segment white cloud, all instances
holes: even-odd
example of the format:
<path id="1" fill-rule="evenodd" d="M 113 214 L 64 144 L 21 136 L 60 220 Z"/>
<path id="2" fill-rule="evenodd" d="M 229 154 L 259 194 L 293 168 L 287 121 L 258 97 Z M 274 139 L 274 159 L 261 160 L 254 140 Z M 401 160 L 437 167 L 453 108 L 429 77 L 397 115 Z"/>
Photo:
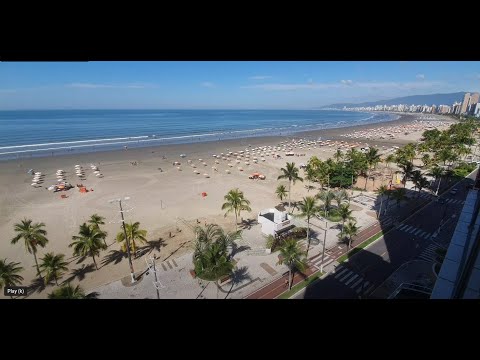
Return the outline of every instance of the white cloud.
<path id="1" fill-rule="evenodd" d="M 429 88 L 441 85 L 442 83 L 433 81 L 429 82 L 425 81 L 409 82 L 402 83 L 398 82 L 354 82 L 351 80 L 342 80 L 337 83 L 273 83 L 261 84 L 246 86 L 242 86 L 242 88 L 247 88 L 260 89 L 270 91 L 284 91 L 307 90 L 338 89 L 351 89 L 355 88 L 380 89 L 422 89 Z"/>
<path id="2" fill-rule="evenodd" d="M 263 75 L 258 75 L 256 76 L 252 76 L 248 78 L 251 80 L 263 80 L 271 78 L 273 76 Z"/>
<path id="3" fill-rule="evenodd" d="M 127 89 L 125 88 L 137 89 L 149 87 L 153 87 L 151 85 L 145 84 L 136 84 L 136 83 L 120 85 L 109 84 L 89 83 L 72 83 L 65 86 L 68 86 L 66 87 L 81 88 L 95 89 L 98 88 L 108 88 Z"/>
<path id="4" fill-rule="evenodd" d="M 423 74 L 417 74 L 416 77 L 417 79 L 421 79 L 421 80 L 425 79 L 425 75 Z"/>
<path id="5" fill-rule="evenodd" d="M 201 86 L 211 88 L 215 86 L 212 82 L 211 82 L 206 81 L 205 83 L 204 81 L 201 85 Z"/>

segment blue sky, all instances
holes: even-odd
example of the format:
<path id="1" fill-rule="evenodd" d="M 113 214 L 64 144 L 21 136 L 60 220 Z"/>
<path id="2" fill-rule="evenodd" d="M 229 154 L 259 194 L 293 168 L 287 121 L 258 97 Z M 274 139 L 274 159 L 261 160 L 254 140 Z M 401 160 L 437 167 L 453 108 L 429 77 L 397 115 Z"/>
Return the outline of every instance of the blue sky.
<path id="1" fill-rule="evenodd" d="M 31 109 L 229 109 L 308 109 L 339 102 L 357 102 L 381 100 L 402 96 L 465 91 L 480 91 L 480 62 L 297 62 L 262 62 L 250 61 L 228 62 L 67 62 L 44 63 L 36 62 L 14 63 L 0 63 L 0 110 Z"/>

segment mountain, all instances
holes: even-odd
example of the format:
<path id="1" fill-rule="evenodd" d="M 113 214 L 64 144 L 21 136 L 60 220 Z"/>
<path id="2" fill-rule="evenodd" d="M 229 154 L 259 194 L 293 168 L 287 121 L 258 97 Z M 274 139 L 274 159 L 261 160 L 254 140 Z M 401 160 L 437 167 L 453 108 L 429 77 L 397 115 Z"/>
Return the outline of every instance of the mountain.
<path id="1" fill-rule="evenodd" d="M 366 107 L 380 105 L 396 105 L 400 104 L 411 105 L 426 105 L 430 106 L 434 104 L 438 106 L 439 105 L 451 105 L 457 101 L 461 102 L 464 98 L 465 92 L 459 92 L 455 93 L 439 94 L 422 95 L 418 95 L 403 97 L 396 98 L 387 100 L 376 101 L 372 102 L 368 102 L 353 104 L 355 103 L 340 103 L 324 106 L 320 108 L 330 108 L 341 109 L 346 106 L 347 107 Z"/>

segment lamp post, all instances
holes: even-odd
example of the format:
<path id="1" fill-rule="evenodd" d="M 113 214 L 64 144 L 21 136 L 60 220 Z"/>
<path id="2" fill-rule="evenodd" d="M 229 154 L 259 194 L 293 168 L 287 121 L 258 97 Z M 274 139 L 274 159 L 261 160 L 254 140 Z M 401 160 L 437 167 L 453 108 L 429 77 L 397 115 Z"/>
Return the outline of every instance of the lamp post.
<path id="1" fill-rule="evenodd" d="M 121 218 L 123 231 L 124 231 L 125 240 L 130 269 L 131 281 L 133 283 L 136 281 L 132 262 L 131 258 L 130 247 L 125 224 L 124 215 L 123 213 L 124 211 L 122 207 L 122 199 L 118 198 L 119 199 L 114 199 L 109 201 L 110 203 L 117 202 L 119 203 Z M 130 198 L 125 196 L 124 200 L 129 200 Z"/>
<path id="2" fill-rule="evenodd" d="M 327 230 L 328 226 L 327 225 L 327 221 L 325 221 L 324 237 L 323 246 L 322 255 L 321 266 L 320 270 L 323 274 L 323 265 L 325 253 L 326 239 Z"/>

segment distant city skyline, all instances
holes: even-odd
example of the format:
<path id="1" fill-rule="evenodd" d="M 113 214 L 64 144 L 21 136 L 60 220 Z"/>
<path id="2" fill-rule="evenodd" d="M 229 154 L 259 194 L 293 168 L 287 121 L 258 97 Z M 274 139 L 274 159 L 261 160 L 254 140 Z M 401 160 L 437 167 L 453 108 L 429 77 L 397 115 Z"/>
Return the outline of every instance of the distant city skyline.
<path id="1" fill-rule="evenodd" d="M 57 62 L 53 63 L 25 62 L 0 63 L 0 110 L 57 109 L 311 109 L 335 103 L 357 103 L 384 100 L 403 96 L 458 92 L 480 92 L 480 62 L 411 62 L 407 61 L 371 62 L 312 62 L 270 62 L 253 61 L 221 62 L 186 62 Z"/>

